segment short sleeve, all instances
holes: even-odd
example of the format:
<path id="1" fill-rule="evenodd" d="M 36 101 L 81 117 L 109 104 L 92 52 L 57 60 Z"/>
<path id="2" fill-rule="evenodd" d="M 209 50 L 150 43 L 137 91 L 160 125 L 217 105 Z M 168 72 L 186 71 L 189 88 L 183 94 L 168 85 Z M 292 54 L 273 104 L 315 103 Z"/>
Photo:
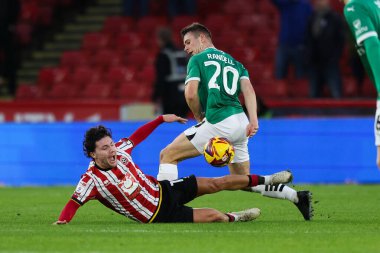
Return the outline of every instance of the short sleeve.
<path id="1" fill-rule="evenodd" d="M 74 194 L 72 195 L 72 199 L 81 205 L 82 205 L 88 201 L 95 198 L 97 191 L 94 183 L 92 179 L 86 174 L 84 174 L 79 182 L 76 187 Z"/>
<path id="2" fill-rule="evenodd" d="M 189 81 L 194 80 L 200 81 L 200 69 L 198 63 L 197 58 L 198 57 L 195 56 L 191 57 L 188 63 L 187 70 L 187 74 L 185 83 L 186 85 Z"/>
<path id="3" fill-rule="evenodd" d="M 241 64 L 240 63 L 241 70 L 241 74 L 240 79 L 249 79 L 249 74 L 247 69 Z"/>
<path id="4" fill-rule="evenodd" d="M 133 143 L 130 139 L 126 138 L 123 138 L 119 140 L 115 145 L 118 149 L 122 150 L 127 153 L 130 154 L 133 148 L 134 148 L 134 144 Z"/>

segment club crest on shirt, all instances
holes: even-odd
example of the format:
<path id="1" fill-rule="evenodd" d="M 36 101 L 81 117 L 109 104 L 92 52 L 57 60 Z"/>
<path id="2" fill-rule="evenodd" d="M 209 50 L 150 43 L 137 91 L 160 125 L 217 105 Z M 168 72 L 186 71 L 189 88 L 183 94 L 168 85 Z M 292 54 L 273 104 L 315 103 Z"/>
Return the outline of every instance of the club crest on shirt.
<path id="1" fill-rule="evenodd" d="M 121 156 L 120 162 L 121 160 L 122 164 L 127 165 L 129 163 L 127 159 L 128 158 L 122 157 Z"/>

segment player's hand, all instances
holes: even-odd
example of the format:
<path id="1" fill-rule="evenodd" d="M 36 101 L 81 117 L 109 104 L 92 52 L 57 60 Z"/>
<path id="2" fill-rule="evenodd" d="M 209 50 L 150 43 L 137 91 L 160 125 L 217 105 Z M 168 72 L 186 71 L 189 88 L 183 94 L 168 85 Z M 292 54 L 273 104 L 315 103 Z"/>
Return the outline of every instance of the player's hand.
<path id="1" fill-rule="evenodd" d="M 51 225 L 64 225 L 69 223 L 65 220 L 63 221 L 59 221 L 59 220 L 55 222 Z"/>
<path id="2" fill-rule="evenodd" d="M 163 118 L 164 122 L 168 122 L 169 123 L 174 122 L 178 122 L 183 124 L 187 122 L 188 120 L 184 118 L 178 116 L 174 114 L 167 114 L 163 115 Z"/>
<path id="3" fill-rule="evenodd" d="M 257 133 L 259 129 L 258 122 L 254 122 L 256 123 L 249 123 L 246 128 L 246 136 L 249 137 L 249 138 L 253 136 Z"/>

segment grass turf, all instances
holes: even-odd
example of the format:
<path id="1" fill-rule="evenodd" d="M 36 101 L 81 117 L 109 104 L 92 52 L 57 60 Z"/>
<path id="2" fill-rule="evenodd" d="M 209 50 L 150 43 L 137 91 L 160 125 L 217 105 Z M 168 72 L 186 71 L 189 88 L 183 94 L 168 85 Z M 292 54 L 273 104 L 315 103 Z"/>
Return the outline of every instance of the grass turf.
<path id="1" fill-rule="evenodd" d="M 232 211 L 255 207 L 261 208 L 262 214 L 256 221 L 243 223 L 185 224 L 139 224 L 113 212 L 94 200 L 78 210 L 77 214 L 69 225 L 61 226 L 51 225 L 57 218 L 61 210 L 73 192 L 74 187 L 44 187 L 0 188 L 0 252 L 172 252 L 281 252 L 368 252 L 379 252 L 380 244 L 380 185 L 313 185 L 311 186 L 294 186 L 299 190 L 306 188 L 312 190 L 315 212 L 314 221 L 305 222 L 295 206 L 288 201 L 265 198 L 257 194 L 245 192 L 224 192 L 198 198 L 189 204 L 194 207 L 212 207 L 224 211 Z"/>

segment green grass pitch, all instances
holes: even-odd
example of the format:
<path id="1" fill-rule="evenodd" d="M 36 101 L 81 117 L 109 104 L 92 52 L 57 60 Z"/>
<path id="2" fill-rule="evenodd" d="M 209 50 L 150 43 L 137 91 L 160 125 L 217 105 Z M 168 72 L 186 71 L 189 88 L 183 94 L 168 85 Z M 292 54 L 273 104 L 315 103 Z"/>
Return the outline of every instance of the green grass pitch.
<path id="1" fill-rule="evenodd" d="M 305 222 L 294 205 L 288 201 L 266 198 L 256 194 L 241 191 L 233 192 L 224 192 L 199 198 L 188 205 L 195 207 L 213 207 L 223 211 L 232 211 L 255 207 L 261 208 L 263 214 L 254 222 L 238 223 L 190 224 L 139 224 L 113 212 L 94 200 L 78 210 L 77 214 L 69 225 L 61 226 L 51 225 L 55 220 L 73 192 L 74 187 L 42 187 L 0 188 L 0 252 L 148 252 L 214 252 L 219 253 L 242 252 L 319 252 L 345 252 L 380 252 L 380 185 L 298 185 L 294 187 L 299 190 L 309 188 L 313 193 L 315 216 L 313 221 Z"/>

